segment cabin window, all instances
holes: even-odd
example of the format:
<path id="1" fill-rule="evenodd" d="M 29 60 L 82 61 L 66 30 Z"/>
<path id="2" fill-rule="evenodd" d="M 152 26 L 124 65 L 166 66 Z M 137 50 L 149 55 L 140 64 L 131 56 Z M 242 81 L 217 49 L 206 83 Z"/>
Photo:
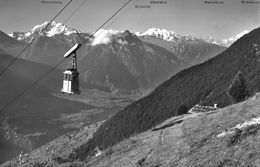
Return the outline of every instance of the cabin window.
<path id="1" fill-rule="evenodd" d="M 77 77 L 78 76 L 74 75 L 73 74 L 72 81 L 77 81 Z"/>
<path id="2" fill-rule="evenodd" d="M 64 76 L 64 80 L 70 80 L 71 76 L 72 75 L 66 74 Z"/>
<path id="3" fill-rule="evenodd" d="M 78 79 L 78 75 L 76 74 L 64 74 L 64 80 L 71 81 L 77 81 Z"/>

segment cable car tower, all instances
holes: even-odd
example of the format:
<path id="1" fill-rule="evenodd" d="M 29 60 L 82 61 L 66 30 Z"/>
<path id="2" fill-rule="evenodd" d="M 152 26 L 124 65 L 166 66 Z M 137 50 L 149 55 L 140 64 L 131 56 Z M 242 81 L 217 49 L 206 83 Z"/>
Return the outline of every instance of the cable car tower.
<path id="1" fill-rule="evenodd" d="M 66 93 L 71 95 L 72 94 L 80 94 L 79 85 L 79 72 L 77 70 L 77 63 L 76 52 L 81 46 L 81 44 L 75 44 L 69 51 L 65 53 L 64 58 L 68 58 L 72 56 L 73 56 L 72 61 L 72 68 L 68 69 L 67 69 L 63 72 L 64 76 L 63 83 L 63 88 L 61 90 L 62 93 Z"/>

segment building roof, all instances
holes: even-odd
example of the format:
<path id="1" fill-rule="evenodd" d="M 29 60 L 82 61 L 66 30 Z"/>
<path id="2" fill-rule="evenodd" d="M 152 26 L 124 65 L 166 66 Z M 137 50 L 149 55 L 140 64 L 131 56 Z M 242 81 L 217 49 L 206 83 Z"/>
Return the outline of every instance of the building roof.
<path id="1" fill-rule="evenodd" d="M 198 104 L 196 105 L 188 111 L 190 112 L 188 113 L 194 113 L 203 112 L 207 112 L 219 109 L 217 107 L 207 106 L 202 106 Z"/>
<path id="2" fill-rule="evenodd" d="M 75 69 L 67 69 L 62 73 L 67 74 L 79 74 L 79 72 Z"/>

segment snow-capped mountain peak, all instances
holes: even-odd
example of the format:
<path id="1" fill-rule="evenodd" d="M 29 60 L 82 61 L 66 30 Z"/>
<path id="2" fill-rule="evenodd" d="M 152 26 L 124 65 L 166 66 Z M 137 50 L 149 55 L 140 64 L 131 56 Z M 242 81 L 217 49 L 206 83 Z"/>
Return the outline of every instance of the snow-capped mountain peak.
<path id="1" fill-rule="evenodd" d="M 43 24 L 34 26 L 31 31 L 33 33 L 40 31 L 46 27 L 48 23 L 46 20 Z"/>
<path id="2" fill-rule="evenodd" d="M 242 37 L 244 35 L 250 32 L 251 31 L 245 30 L 244 31 L 236 35 L 236 39 L 238 39 Z"/>
<path id="3" fill-rule="evenodd" d="M 216 44 L 217 44 L 217 42 L 214 38 L 210 36 L 211 37 L 206 38 L 205 41 L 209 43 Z"/>
<path id="4" fill-rule="evenodd" d="M 49 24 L 48 20 L 47 22 L 46 20 L 43 24 L 37 25 L 33 27 L 30 31 L 24 32 L 15 32 L 8 35 L 18 40 L 23 40 L 29 42 L 40 32 L 48 25 L 48 27 L 39 35 L 43 35 L 46 36 L 51 37 L 57 34 L 63 34 L 67 36 L 73 33 L 76 33 L 76 30 L 68 27 L 62 24 L 63 23 L 58 23 L 54 22 L 54 21 Z"/>
<path id="5" fill-rule="evenodd" d="M 205 41 L 209 43 L 216 44 L 222 46 L 228 47 L 233 44 L 233 43 L 244 35 L 250 32 L 247 30 L 245 30 L 243 31 L 235 36 L 236 37 L 231 37 L 227 39 L 220 40 L 216 40 L 211 37 L 207 38 Z"/>
<path id="6" fill-rule="evenodd" d="M 165 29 L 153 28 L 151 28 L 146 31 L 142 33 L 138 32 L 134 33 L 138 36 L 151 36 L 163 39 L 169 41 L 171 41 L 175 39 L 175 38 L 179 38 L 179 36 L 173 31 L 169 31 Z"/>
<path id="7" fill-rule="evenodd" d="M 142 33 L 140 32 L 136 32 L 135 35 L 137 35 L 139 37 L 149 36 L 159 38 L 168 41 L 172 42 L 177 41 L 187 40 L 192 41 L 205 41 L 205 42 L 218 45 L 228 47 L 237 40 L 241 37 L 250 32 L 247 30 L 245 30 L 233 37 L 226 39 L 221 40 L 217 40 L 212 37 L 206 38 L 198 38 L 190 36 L 183 36 L 179 35 L 173 31 L 169 31 L 165 29 L 153 28 L 151 28 L 146 31 Z"/>
<path id="8" fill-rule="evenodd" d="M 44 33 L 45 34 L 49 37 L 53 36 L 57 34 L 62 34 L 69 35 L 73 33 L 75 33 L 77 32 L 73 29 L 66 26 L 61 23 L 57 23 L 53 21 L 49 25 L 46 29 Z M 47 26 L 49 22 L 45 21 L 43 24 L 34 26 L 32 30 L 31 31 L 32 34 L 37 33 L 43 29 Z"/>

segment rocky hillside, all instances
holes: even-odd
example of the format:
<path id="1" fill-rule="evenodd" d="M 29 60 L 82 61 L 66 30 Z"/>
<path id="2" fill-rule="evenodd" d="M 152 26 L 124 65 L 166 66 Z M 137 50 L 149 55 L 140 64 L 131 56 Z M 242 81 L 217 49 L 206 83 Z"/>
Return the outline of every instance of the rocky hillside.
<path id="1" fill-rule="evenodd" d="M 228 166 L 232 167 L 243 166 L 256 166 L 260 165 L 259 158 L 259 147 L 260 141 L 258 137 L 260 134 L 260 114 L 258 110 L 260 106 L 260 94 L 243 102 L 217 110 L 205 113 L 196 113 L 173 117 L 166 120 L 160 124 L 138 135 L 134 135 L 114 146 L 101 151 L 97 147 L 94 155 L 82 162 L 78 161 L 70 162 L 66 162 L 67 157 L 74 149 L 88 141 L 101 123 L 86 127 L 77 133 L 73 133 L 62 136 L 34 151 L 28 154 L 23 154 L 8 162 L 1 165 L 2 167 L 17 166 L 25 167 L 26 166 L 46 166 L 81 167 L 85 166 L 92 167 L 100 167 L 111 166 L 115 167 L 158 166 L 181 166 L 179 167 L 208 166 L 212 167 L 221 166 Z"/>
<path id="2" fill-rule="evenodd" d="M 113 90 L 113 88 L 130 89 L 144 89 L 153 88 L 162 82 L 166 79 L 182 69 L 188 67 L 188 64 L 178 58 L 166 50 L 158 46 L 146 43 L 140 40 L 133 34 L 128 31 L 124 31 L 124 32 L 111 35 L 108 42 L 88 46 L 80 51 L 86 54 L 79 57 L 79 67 L 82 72 L 82 79 L 86 81 L 91 85 L 99 85 Z"/>
<path id="3" fill-rule="evenodd" d="M 24 48 L 26 46 L 26 42 L 22 41 L 17 41 L 17 40 L 12 38 L 6 34 L 4 32 L 0 31 L 0 49 L 6 53 L 10 54 L 11 55 L 15 55 L 19 54 L 23 47 Z"/>

